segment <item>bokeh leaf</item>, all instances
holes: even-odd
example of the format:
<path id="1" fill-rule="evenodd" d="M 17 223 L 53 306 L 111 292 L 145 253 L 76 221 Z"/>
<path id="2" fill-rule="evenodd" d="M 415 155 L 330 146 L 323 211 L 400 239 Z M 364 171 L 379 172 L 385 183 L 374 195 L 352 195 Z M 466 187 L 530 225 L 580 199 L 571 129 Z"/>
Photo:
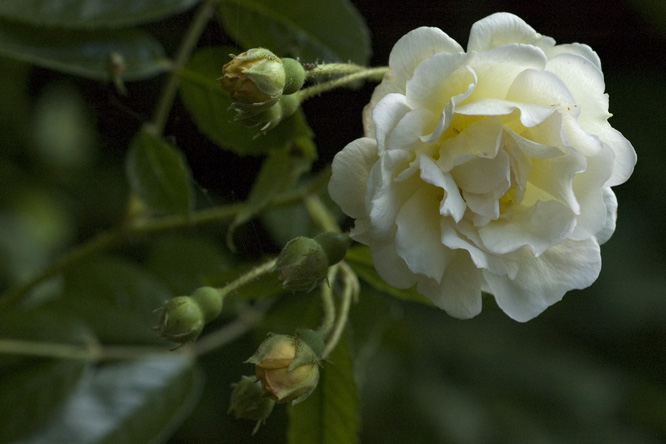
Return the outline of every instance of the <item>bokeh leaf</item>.
<path id="1" fill-rule="evenodd" d="M 42 425 L 56 414 L 76 387 L 88 366 L 86 361 L 80 360 L 51 360 L 40 362 L 4 376 L 0 380 L 0 414 L 2 418 L 3 425 L 0 429 L 0 442 L 7 443 L 26 435 Z"/>
<path id="2" fill-rule="evenodd" d="M 110 444 L 116 443 L 131 444 L 141 444 L 163 442 L 184 419 L 193 406 L 200 393 L 200 381 L 190 359 L 180 353 L 106 365 L 98 369 L 93 376 L 85 381 L 58 413 L 44 428 L 22 442 L 26 444 L 49 443 Z"/>
<path id="3" fill-rule="evenodd" d="M 200 0 L 61 0 L 57 2 L 50 0 L 3 0 L 0 4 L 0 17 L 35 25 L 93 29 L 101 27 L 118 27 L 132 25 L 157 20 L 183 11 Z"/>
<path id="4" fill-rule="evenodd" d="M 290 406 L 288 410 L 289 414 L 288 443 L 293 444 L 353 444 L 358 442 L 358 433 L 360 423 L 358 413 L 358 399 L 353 374 L 353 365 L 344 336 L 330 356 L 330 362 L 326 363 L 322 369 L 319 384 L 311 396 L 301 403 Z"/>
<path id="5" fill-rule="evenodd" d="M 192 207 L 194 197 L 189 169 L 184 158 L 178 150 L 158 136 L 144 128 L 137 134 L 132 142 L 127 156 L 126 171 L 131 188 L 150 208 L 162 213 L 172 213 L 187 214 Z"/>
<path id="6" fill-rule="evenodd" d="M 416 291 L 415 287 L 408 289 L 399 289 L 392 286 L 385 282 L 379 275 L 373 265 L 368 248 L 364 246 L 358 246 L 349 249 L 345 258 L 345 260 L 364 282 L 382 292 L 396 297 L 401 299 L 420 303 L 432 306 L 432 302 Z"/>
<path id="7" fill-rule="evenodd" d="M 28 358 L 16 351 L 26 352 L 26 344 L 36 344 L 47 350 L 55 350 L 59 344 L 76 345 L 83 345 L 95 340 L 91 330 L 77 319 L 58 312 L 40 309 L 31 311 L 15 310 L 0 313 L 0 384 L 0 416 L 4 424 L 0 429 L 0 442 L 10 442 L 31 432 L 54 415 L 77 385 L 89 365 L 86 361 L 76 359 L 58 360 L 48 360 Z"/>
<path id="8" fill-rule="evenodd" d="M 257 155 L 264 154 L 273 148 L 283 147 L 295 138 L 311 137 L 311 132 L 300 110 L 263 135 L 260 135 L 257 128 L 251 128 L 234 121 L 236 114 L 230 109 L 231 101 L 227 93 L 223 91 L 216 80 L 222 74 L 222 66 L 230 60 L 229 54 L 235 51 L 231 47 L 210 47 L 201 49 L 194 54 L 181 74 L 181 95 L 183 101 L 199 130 L 218 146 L 242 155 Z"/>
<path id="9" fill-rule="evenodd" d="M 234 0 L 222 0 L 219 11 L 221 21 L 227 32 L 234 37 L 243 48 L 266 47 L 280 56 L 298 57 L 305 62 L 323 61 L 328 62 L 341 61 L 345 62 L 350 61 L 363 65 L 367 64 L 371 53 L 369 32 L 362 17 L 349 0 L 291 0 L 288 5 L 272 0 L 245 0 L 241 2 Z"/>
<path id="10" fill-rule="evenodd" d="M 93 328 L 100 340 L 105 343 L 156 343 L 159 339 L 157 333 L 150 328 L 157 324 L 159 316 L 154 311 L 162 306 L 167 299 L 173 296 L 166 286 L 136 265 L 120 259 L 104 257 L 83 264 L 66 274 L 63 295 L 55 304 L 85 320 Z"/>
<path id="11" fill-rule="evenodd" d="M 71 74 L 99 80 L 111 80 L 108 64 L 111 56 L 114 52 L 123 58 L 125 68 L 121 75 L 123 80 L 136 80 L 148 78 L 156 75 L 166 70 L 164 48 L 154 37 L 142 30 L 134 29 L 92 31 L 39 28 L 27 25 L 0 20 L 0 55 Z"/>

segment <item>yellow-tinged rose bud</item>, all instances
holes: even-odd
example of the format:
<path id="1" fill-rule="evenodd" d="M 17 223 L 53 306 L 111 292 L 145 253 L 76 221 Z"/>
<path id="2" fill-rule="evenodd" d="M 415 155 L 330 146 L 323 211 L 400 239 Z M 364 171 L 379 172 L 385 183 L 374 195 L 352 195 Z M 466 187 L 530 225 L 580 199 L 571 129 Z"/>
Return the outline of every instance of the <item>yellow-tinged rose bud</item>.
<path id="1" fill-rule="evenodd" d="M 309 346 L 300 339 L 285 335 L 271 335 L 262 343 L 256 353 L 246 362 L 255 364 L 255 375 L 260 382 L 265 395 L 279 403 L 291 401 L 300 402 L 309 396 L 317 385 L 319 378 L 318 358 Z"/>
<path id="2" fill-rule="evenodd" d="M 265 423 L 266 419 L 271 413 L 274 407 L 275 401 L 264 396 L 264 392 L 261 383 L 253 376 L 243 376 L 239 382 L 231 385 L 233 389 L 231 395 L 230 406 L 228 412 L 229 414 L 233 413 L 236 419 L 245 419 L 257 422 L 252 434 L 255 434 L 261 424 Z"/>
<path id="3" fill-rule="evenodd" d="M 222 87 L 228 92 L 234 101 L 247 104 L 262 103 L 272 99 L 277 99 L 281 95 L 285 85 L 285 74 L 281 59 L 271 52 L 263 48 L 253 48 L 235 57 L 223 67 L 223 75 L 220 79 Z"/>
<path id="4" fill-rule="evenodd" d="M 348 235 L 339 233 L 327 232 L 319 235 L 314 238 L 300 237 L 295 238 L 285 245 L 278 258 L 275 268 L 279 273 L 278 277 L 285 289 L 300 291 L 310 291 L 327 278 L 328 267 L 338 262 L 345 256 L 349 243 Z"/>

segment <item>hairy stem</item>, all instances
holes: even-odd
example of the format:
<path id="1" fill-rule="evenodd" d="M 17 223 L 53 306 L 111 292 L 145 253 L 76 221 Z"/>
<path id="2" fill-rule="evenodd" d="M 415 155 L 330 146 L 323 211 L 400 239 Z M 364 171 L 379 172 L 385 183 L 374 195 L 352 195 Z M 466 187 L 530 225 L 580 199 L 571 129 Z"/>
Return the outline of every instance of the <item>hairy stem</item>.
<path id="1" fill-rule="evenodd" d="M 389 68 L 387 67 L 379 67 L 377 68 L 365 68 L 337 78 L 325 82 L 319 83 L 307 88 L 301 90 L 295 93 L 301 101 L 321 94 L 328 91 L 348 84 L 360 80 L 368 80 L 381 81 L 384 75 L 388 72 Z"/>
<path id="2" fill-rule="evenodd" d="M 360 289 L 358 279 L 356 275 L 346 263 L 340 262 L 340 275 L 343 287 L 342 294 L 342 299 L 336 322 L 331 332 L 326 341 L 324 351 L 321 359 L 325 359 L 335 348 L 339 341 L 347 323 L 352 300 L 357 299 Z"/>

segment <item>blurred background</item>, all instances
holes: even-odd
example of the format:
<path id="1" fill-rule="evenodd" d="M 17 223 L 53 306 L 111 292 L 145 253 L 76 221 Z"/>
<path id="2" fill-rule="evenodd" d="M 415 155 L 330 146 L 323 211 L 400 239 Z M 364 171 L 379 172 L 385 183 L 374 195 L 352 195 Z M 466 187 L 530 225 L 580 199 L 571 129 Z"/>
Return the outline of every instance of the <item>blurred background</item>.
<path id="1" fill-rule="evenodd" d="M 373 45 L 372 65 L 386 65 L 391 47 L 403 34 L 421 25 L 438 26 L 465 47 L 472 23 L 494 12 L 515 12 L 540 33 L 555 38 L 558 43 L 581 42 L 590 45 L 601 58 L 610 100 L 611 124 L 633 142 L 639 161 L 629 182 L 615 189 L 620 204 L 616 233 L 602 249 L 603 267 L 599 280 L 589 289 L 571 292 L 537 318 L 522 325 L 511 320 L 488 298 L 480 315 L 469 321 L 457 321 L 439 310 L 397 300 L 369 289 L 352 311 L 351 331 L 362 410 L 361 443 L 666 443 L 666 233 L 664 218 L 666 210 L 666 111 L 666 2 L 659 0 L 625 0 L 586 2 L 562 0 L 548 2 L 504 0 L 464 1 L 411 0 L 407 1 L 353 0 L 370 28 Z M 0 254 L 13 260 L 0 267 L 0 286 L 33 273 L 49 261 L 52 253 L 110 226 L 124 211 L 126 187 L 121 166 L 127 145 L 142 123 L 150 118 L 163 79 L 129 83 L 127 97 L 119 96 L 112 86 L 0 59 L 0 96 L 5 103 L 0 112 L 0 140 L 12 162 L 0 162 Z M 291 331 L 298 324 L 287 317 L 307 301 L 297 298 L 278 308 L 257 333 L 203 359 L 202 365 L 207 382 L 201 402 L 169 443 L 284 443 L 286 412 L 279 407 L 255 437 L 250 436 L 253 424 L 228 417 L 229 384 L 249 370 L 243 363 L 267 330 Z M 217 200 L 239 201 L 246 197 L 262 159 L 223 153 L 197 131 L 180 103 L 175 104 L 166 132 L 186 153 L 205 204 Z M 321 170 L 345 144 L 362 135 L 361 112 L 375 85 L 366 85 L 357 90 L 334 91 L 303 105 L 320 152 L 316 168 Z M 241 229 L 240 256 L 273 252 L 277 249 L 259 221 Z M 171 31 L 188 25 L 192 11 L 150 26 L 172 55 L 181 35 Z M 232 43 L 213 22 L 200 41 L 200 47 Z M 146 253 L 131 245 L 128 254 Z M 77 128 L 75 132 L 56 129 Z"/>

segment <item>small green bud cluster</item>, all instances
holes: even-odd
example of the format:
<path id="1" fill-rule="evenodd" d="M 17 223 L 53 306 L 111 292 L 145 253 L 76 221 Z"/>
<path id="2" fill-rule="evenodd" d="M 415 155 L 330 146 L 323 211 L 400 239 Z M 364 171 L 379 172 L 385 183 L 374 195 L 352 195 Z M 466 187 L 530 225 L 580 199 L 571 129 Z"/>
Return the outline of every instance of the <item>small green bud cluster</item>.
<path id="1" fill-rule="evenodd" d="M 328 268 L 343 259 L 348 248 L 350 240 L 347 234 L 331 232 L 326 232 L 318 235 L 314 238 L 300 237 L 294 238 L 285 245 L 278 258 L 275 268 L 279 273 L 278 278 L 282 283 L 283 288 L 296 291 L 310 291 L 327 278 Z"/>
<path id="2" fill-rule="evenodd" d="M 162 337 L 182 345 L 194 341 L 201 333 L 205 324 L 213 320 L 220 314 L 223 304 L 222 297 L 219 290 L 211 287 L 200 287 L 188 296 L 178 296 L 168 300 L 163 308 L 158 328 Z"/>
<path id="3" fill-rule="evenodd" d="M 287 97 L 300 89 L 305 82 L 305 71 L 303 67 L 298 61 L 288 58 L 280 58 L 267 49 L 261 48 L 254 48 L 236 56 L 231 54 L 232 60 L 223 66 L 223 74 L 220 80 L 222 88 L 229 93 L 232 100 L 232 108 L 238 112 L 236 119 L 249 126 L 259 126 L 263 132 L 274 127 L 283 119 L 294 113 L 298 108 L 300 101 L 295 97 Z"/>
<path id="4" fill-rule="evenodd" d="M 295 403 L 306 399 L 316 387 L 319 380 L 319 368 L 320 358 L 313 348 L 300 337 L 271 334 L 260 346 L 255 354 L 245 362 L 255 364 L 255 376 L 260 381 L 265 396 L 279 403 L 291 401 Z"/>

